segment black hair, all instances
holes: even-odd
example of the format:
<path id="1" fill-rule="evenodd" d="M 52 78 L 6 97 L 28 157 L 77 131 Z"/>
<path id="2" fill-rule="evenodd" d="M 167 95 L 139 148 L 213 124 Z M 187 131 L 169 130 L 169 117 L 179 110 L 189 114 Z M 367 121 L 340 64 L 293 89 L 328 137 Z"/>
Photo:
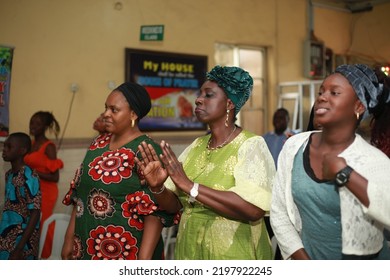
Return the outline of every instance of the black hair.
<path id="1" fill-rule="evenodd" d="M 277 114 L 275 113 L 282 112 L 287 116 L 285 117 L 289 118 L 289 114 L 288 110 L 282 107 L 280 108 L 278 108 L 274 113 L 275 116 Z"/>
<path id="2" fill-rule="evenodd" d="M 60 127 L 58 121 L 57 121 L 52 113 L 47 111 L 39 111 L 33 114 L 35 115 L 31 116 L 34 117 L 35 116 L 40 118 L 42 120 L 44 124 L 50 132 L 54 133 L 54 134 L 57 140 L 60 131 Z"/>
<path id="3" fill-rule="evenodd" d="M 316 129 L 314 125 L 314 106 L 312 106 L 310 113 L 309 120 L 306 131 L 312 131 Z"/>
<path id="4" fill-rule="evenodd" d="M 26 133 L 20 132 L 16 132 L 11 134 L 8 136 L 8 139 L 18 142 L 21 148 L 25 148 L 26 150 L 25 154 L 29 153 L 31 150 L 32 143 L 31 142 L 31 138 Z"/>

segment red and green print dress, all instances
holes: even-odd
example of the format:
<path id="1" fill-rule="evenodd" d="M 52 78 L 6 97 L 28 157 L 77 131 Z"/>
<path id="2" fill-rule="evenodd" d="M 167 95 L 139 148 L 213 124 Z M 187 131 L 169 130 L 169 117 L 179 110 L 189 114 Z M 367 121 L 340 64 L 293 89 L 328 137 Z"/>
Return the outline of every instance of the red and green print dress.
<path id="1" fill-rule="evenodd" d="M 112 134 L 103 134 L 94 139 L 86 154 L 83 162 L 76 172 L 74 180 L 72 180 L 70 189 L 62 202 L 66 205 L 74 204 L 77 210 L 76 214 L 74 248 L 74 256 L 78 259 L 104 260 L 109 259 L 137 259 L 143 233 L 145 215 L 154 215 L 159 217 L 164 226 L 170 226 L 178 222 L 178 216 L 169 214 L 160 210 L 153 200 L 153 196 L 146 185 L 141 184 L 134 158 L 137 154 L 137 147 L 143 141 L 152 144 L 158 153 L 162 150 L 149 136 L 143 135 L 138 137 L 119 149 L 112 151 L 108 148 Z M 153 255 L 152 259 L 163 259 L 163 243 L 161 237 Z"/>

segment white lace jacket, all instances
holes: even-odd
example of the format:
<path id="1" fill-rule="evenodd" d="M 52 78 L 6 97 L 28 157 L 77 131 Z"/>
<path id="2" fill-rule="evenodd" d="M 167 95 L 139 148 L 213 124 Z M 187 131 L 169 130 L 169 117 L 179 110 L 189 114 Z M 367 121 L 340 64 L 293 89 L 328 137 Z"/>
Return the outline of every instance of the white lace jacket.
<path id="1" fill-rule="evenodd" d="M 360 135 L 356 134 L 354 142 L 338 156 L 345 158 L 348 165 L 368 180 L 368 195 L 370 203 L 368 208 L 364 207 L 360 202 L 346 187 L 340 188 L 340 198 L 342 233 L 342 252 L 346 254 L 363 255 L 377 253 L 383 245 L 383 226 L 390 227 L 390 159 L 382 152 L 365 141 Z M 282 254 L 285 259 L 289 258 L 294 252 L 303 247 L 300 235 L 302 224 L 298 210 L 293 200 L 291 188 L 291 179 L 294 157 L 301 146 L 307 144 L 311 132 L 303 132 L 292 137 L 287 140 L 279 156 L 277 174 L 274 181 L 270 214 L 272 227 L 281 249 Z"/>

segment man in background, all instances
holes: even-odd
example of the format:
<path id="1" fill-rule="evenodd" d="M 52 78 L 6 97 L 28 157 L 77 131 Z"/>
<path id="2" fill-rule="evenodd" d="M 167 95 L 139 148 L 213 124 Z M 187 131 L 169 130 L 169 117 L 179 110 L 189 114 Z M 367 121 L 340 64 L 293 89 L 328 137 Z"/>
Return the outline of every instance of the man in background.
<path id="1" fill-rule="evenodd" d="M 294 134 L 288 127 L 289 119 L 290 121 L 289 112 L 284 108 L 278 108 L 275 112 L 273 116 L 273 122 L 274 130 L 267 133 L 263 136 L 271 153 L 275 163 L 275 167 L 277 168 L 277 162 L 278 156 L 285 142 L 288 138 Z"/>
<path id="2" fill-rule="evenodd" d="M 288 129 L 288 124 L 290 119 L 288 111 L 284 108 L 278 108 L 274 113 L 273 118 L 273 122 L 274 130 L 267 133 L 263 136 L 271 153 L 274 160 L 275 166 L 277 169 L 277 162 L 279 154 L 285 142 L 288 138 L 294 134 L 291 130 Z M 271 240 L 274 235 L 273 231 L 271 227 L 268 214 L 264 218 L 269 236 Z M 281 255 L 280 250 L 276 243 L 272 245 L 276 247 L 274 259 L 279 260 L 281 259 Z"/>

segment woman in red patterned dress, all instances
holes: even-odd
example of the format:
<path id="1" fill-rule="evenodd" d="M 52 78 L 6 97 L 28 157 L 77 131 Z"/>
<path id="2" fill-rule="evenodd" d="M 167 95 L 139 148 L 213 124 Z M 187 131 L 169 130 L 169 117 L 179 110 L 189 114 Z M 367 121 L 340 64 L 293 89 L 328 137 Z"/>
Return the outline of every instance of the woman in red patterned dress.
<path id="1" fill-rule="evenodd" d="M 140 131 L 138 127 L 139 120 L 147 114 L 151 107 L 151 100 L 146 90 L 140 85 L 133 83 L 124 83 L 108 95 L 105 106 L 104 120 L 107 133 L 102 134 L 96 137 L 88 149 L 86 155 L 71 184 L 71 188 L 64 198 L 63 203 L 74 206 L 71 219 L 68 227 L 62 252 L 62 259 L 84 259 L 95 260 L 118 259 L 163 259 L 163 242 L 160 234 L 163 227 L 173 225 L 175 215 L 169 215 L 160 209 L 153 199 L 152 193 L 139 173 L 134 158 L 139 156 L 136 151 L 141 142 L 145 141 L 158 148 L 154 141 Z"/>

